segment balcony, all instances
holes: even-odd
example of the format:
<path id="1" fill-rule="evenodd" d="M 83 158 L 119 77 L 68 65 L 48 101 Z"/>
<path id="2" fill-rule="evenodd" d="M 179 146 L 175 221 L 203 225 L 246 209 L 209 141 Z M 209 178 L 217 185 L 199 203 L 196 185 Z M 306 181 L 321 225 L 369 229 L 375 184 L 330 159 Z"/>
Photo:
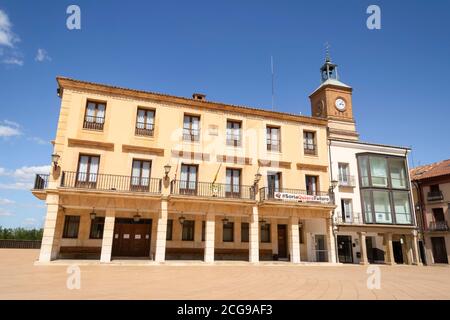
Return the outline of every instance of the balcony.
<path id="1" fill-rule="evenodd" d="M 138 122 L 136 124 L 135 133 L 136 135 L 141 136 L 148 136 L 152 137 L 154 134 L 154 125 L 150 123 Z"/>
<path id="2" fill-rule="evenodd" d="M 48 185 L 49 175 L 50 174 L 36 174 L 34 185 L 34 188 L 32 189 L 38 190 L 42 190 L 46 189 Z"/>
<path id="3" fill-rule="evenodd" d="M 339 186 L 344 187 L 354 187 L 355 185 L 355 177 L 350 175 L 339 175 L 338 179 L 339 183 Z"/>
<path id="4" fill-rule="evenodd" d="M 255 196 L 253 186 L 237 185 L 222 184 L 218 183 L 194 182 L 178 180 L 172 180 L 171 183 L 171 195 L 180 195 L 198 197 L 210 198 L 233 199 L 237 199 L 254 200 Z"/>
<path id="5" fill-rule="evenodd" d="M 196 142 L 200 141 L 200 131 L 199 129 L 195 129 L 183 128 L 183 140 L 186 141 Z"/>
<path id="6" fill-rule="evenodd" d="M 443 195 L 442 191 L 438 190 L 439 191 L 431 191 L 427 193 L 427 200 L 430 201 L 436 201 L 443 200 Z"/>
<path id="7" fill-rule="evenodd" d="M 335 223 L 339 225 L 357 225 L 364 224 L 364 222 L 362 218 L 360 213 L 352 212 L 349 216 L 343 217 L 341 212 L 336 212 L 335 219 Z"/>
<path id="8" fill-rule="evenodd" d="M 161 179 L 114 175 L 106 174 L 88 174 L 80 172 L 75 172 L 63 171 L 61 178 L 61 182 L 60 186 L 63 188 L 89 189 L 103 191 L 132 192 L 136 192 L 156 194 L 161 194 Z"/>
<path id="9" fill-rule="evenodd" d="M 327 204 L 331 204 L 332 202 L 331 198 L 328 192 L 309 192 L 305 190 L 280 188 L 276 189 L 265 187 L 260 189 L 260 201 L 264 201 L 267 200 L 272 201 L 276 201 L 306 203 Z"/>
<path id="10" fill-rule="evenodd" d="M 317 149 L 316 144 L 304 144 L 304 154 L 307 155 L 316 155 L 317 153 Z"/>
<path id="11" fill-rule="evenodd" d="M 428 227 L 428 231 L 449 231 L 449 227 L 447 223 L 447 221 L 443 220 L 441 221 L 432 221 L 430 222 Z"/>
<path id="12" fill-rule="evenodd" d="M 104 117 L 88 116 L 86 116 L 84 120 L 83 127 L 85 129 L 93 130 L 102 131 L 104 126 L 104 121 L 105 121 Z"/>

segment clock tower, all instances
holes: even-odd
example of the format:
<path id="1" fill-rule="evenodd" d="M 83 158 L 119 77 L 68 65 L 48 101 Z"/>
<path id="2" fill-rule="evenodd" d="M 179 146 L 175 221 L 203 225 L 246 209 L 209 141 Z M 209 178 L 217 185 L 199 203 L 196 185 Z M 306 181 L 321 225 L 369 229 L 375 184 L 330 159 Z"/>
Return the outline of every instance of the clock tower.
<path id="1" fill-rule="evenodd" d="M 336 64 L 332 63 L 328 53 L 324 65 L 320 68 L 322 84 L 309 96 L 310 99 L 312 116 L 324 118 L 328 120 L 328 137 L 332 138 L 352 140 L 358 140 L 359 135 L 356 130 L 352 109 L 352 88 L 339 80 Z"/>

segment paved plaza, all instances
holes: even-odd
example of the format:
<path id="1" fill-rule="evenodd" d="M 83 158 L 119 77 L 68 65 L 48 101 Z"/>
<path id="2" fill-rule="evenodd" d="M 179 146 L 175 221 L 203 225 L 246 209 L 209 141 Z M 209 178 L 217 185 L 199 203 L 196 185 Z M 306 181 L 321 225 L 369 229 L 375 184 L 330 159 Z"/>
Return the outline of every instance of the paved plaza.
<path id="1" fill-rule="evenodd" d="M 164 265 L 154 265 L 150 263 L 133 261 L 104 265 L 94 262 L 80 264 L 80 289 L 67 289 L 67 280 L 70 275 L 67 271 L 69 265 L 60 262 L 47 265 L 35 265 L 39 250 L 15 249 L 0 249 L 0 299 L 450 299 L 450 266 L 434 266 L 422 267 L 401 265 L 397 266 L 379 266 L 381 271 L 380 289 L 368 289 L 367 280 L 371 275 L 367 273 L 367 267 L 356 265 L 293 265 L 288 263 L 251 265 L 243 262 L 209 265 L 199 262 L 173 263 L 169 262 Z"/>

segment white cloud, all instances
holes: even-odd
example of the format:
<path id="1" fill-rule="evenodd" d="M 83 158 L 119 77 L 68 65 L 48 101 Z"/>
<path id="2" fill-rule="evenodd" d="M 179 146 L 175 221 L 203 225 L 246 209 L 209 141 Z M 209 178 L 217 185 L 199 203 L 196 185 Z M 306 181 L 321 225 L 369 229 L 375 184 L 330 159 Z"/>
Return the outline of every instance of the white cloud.
<path id="1" fill-rule="evenodd" d="M 39 48 L 37 51 L 36 58 L 35 56 L 35 61 L 42 62 L 47 61 L 51 61 L 51 57 L 50 57 L 45 49 Z"/>
<path id="2" fill-rule="evenodd" d="M 36 225 L 37 221 L 35 218 L 27 218 L 24 220 L 24 224 L 29 226 L 30 225 Z"/>
<path id="3" fill-rule="evenodd" d="M 45 166 L 24 166 L 13 171 L 0 168 L 0 176 L 9 177 L 9 181 L 3 182 L 0 183 L 0 189 L 19 190 L 27 190 L 32 189 L 36 173 L 37 174 L 49 174 L 51 166 L 47 165 Z"/>
<path id="4" fill-rule="evenodd" d="M 0 125 L 0 137 L 6 137 L 17 136 L 21 134 L 21 131 L 17 128 L 6 126 L 4 125 Z"/>
<path id="5" fill-rule="evenodd" d="M 16 202 L 5 198 L 0 198 L 0 205 L 11 205 L 15 203 Z"/>
<path id="6" fill-rule="evenodd" d="M 32 189 L 33 185 L 33 183 L 31 182 L 14 182 L 12 183 L 0 183 L 0 189 L 17 190 L 28 190 Z"/>
<path id="7" fill-rule="evenodd" d="M 23 60 L 17 58 L 11 57 L 12 58 L 7 58 L 2 61 L 4 64 L 13 65 L 23 66 L 24 62 Z"/>
<path id="8" fill-rule="evenodd" d="M 4 11 L 0 10 L 0 46 L 2 45 L 8 47 L 14 47 L 14 44 L 19 41 L 19 39 L 12 31 L 12 25 L 8 16 Z"/>
<path id="9" fill-rule="evenodd" d="M 14 214 L 9 211 L 8 211 L 4 209 L 0 208 L 0 216 L 13 216 Z"/>
<path id="10" fill-rule="evenodd" d="M 50 167 L 49 165 L 45 165 L 43 166 L 24 166 L 20 168 L 15 170 L 12 174 L 13 177 L 19 180 L 29 180 L 34 179 L 35 175 L 38 174 L 48 174 L 50 171 Z"/>
<path id="11" fill-rule="evenodd" d="M 6 175 L 6 169 L 1 167 L 0 168 L 0 177 L 2 175 Z"/>
<path id="12" fill-rule="evenodd" d="M 46 145 L 50 143 L 48 141 L 38 137 L 29 137 L 28 140 L 31 141 L 35 142 L 36 143 L 42 145 Z"/>

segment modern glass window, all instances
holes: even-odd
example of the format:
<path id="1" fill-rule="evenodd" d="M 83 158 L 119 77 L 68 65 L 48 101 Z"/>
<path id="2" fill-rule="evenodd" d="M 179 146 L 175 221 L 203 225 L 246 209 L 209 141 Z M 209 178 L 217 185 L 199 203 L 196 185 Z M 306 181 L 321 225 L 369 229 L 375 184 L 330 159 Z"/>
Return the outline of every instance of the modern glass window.
<path id="1" fill-rule="evenodd" d="M 197 165 L 189 165 L 183 164 L 181 167 L 180 188 L 180 193 L 183 194 L 195 194 L 197 191 L 197 179 L 198 169 Z"/>
<path id="2" fill-rule="evenodd" d="M 184 115 L 183 130 L 183 140 L 188 141 L 195 141 L 195 142 L 200 140 L 200 117 L 198 116 L 188 115 Z"/>
<path id="3" fill-rule="evenodd" d="M 373 223 L 373 215 L 372 206 L 371 191 L 369 190 L 363 190 L 361 191 L 362 195 L 363 207 L 364 215 L 364 219 L 366 223 Z"/>
<path id="4" fill-rule="evenodd" d="M 393 198 L 395 214 L 395 219 L 397 224 L 411 224 L 412 222 L 410 202 L 410 200 L 408 192 L 394 191 L 393 194 Z"/>
<path id="5" fill-rule="evenodd" d="M 84 121 L 83 128 L 93 130 L 103 130 L 105 119 L 105 113 L 106 105 L 107 104 L 93 101 L 87 101 Z"/>
<path id="6" fill-rule="evenodd" d="M 303 140 L 304 154 L 315 155 L 316 153 L 315 133 L 316 132 L 304 131 L 303 134 Z"/>
<path id="7" fill-rule="evenodd" d="M 151 163 L 150 161 L 142 160 L 133 160 L 132 167 L 132 172 L 131 183 L 132 189 L 141 189 L 143 190 L 148 189 L 149 185 L 150 177 Z"/>
<path id="8" fill-rule="evenodd" d="M 90 239 L 102 239 L 103 237 L 104 226 L 105 218 L 103 217 L 95 217 L 95 219 L 91 219 L 90 235 Z"/>
<path id="9" fill-rule="evenodd" d="M 226 184 L 225 189 L 226 193 L 226 197 L 234 197 L 239 198 L 240 196 L 241 173 L 240 169 L 227 168 L 226 171 Z"/>
<path id="10" fill-rule="evenodd" d="M 234 223 L 232 222 L 224 222 L 223 225 L 223 242 L 233 242 L 234 240 Z"/>
<path id="11" fill-rule="evenodd" d="M 388 187 L 387 163 L 387 162 L 386 158 L 371 156 L 370 159 L 370 163 L 372 186 L 375 187 Z"/>
<path id="12" fill-rule="evenodd" d="M 388 223 L 388 224 L 392 223 L 391 203 L 390 201 L 389 192 L 387 191 L 373 191 L 373 198 L 375 217 L 377 223 Z"/>
<path id="13" fill-rule="evenodd" d="M 249 242 L 249 223 L 243 222 L 241 224 L 241 242 Z"/>
<path id="14" fill-rule="evenodd" d="M 280 145 L 281 145 L 280 136 L 280 128 L 278 127 L 267 126 L 266 129 L 266 136 L 267 150 L 270 151 L 279 151 L 281 150 Z"/>
<path id="15" fill-rule="evenodd" d="M 261 242 L 265 243 L 269 243 L 271 242 L 270 231 L 271 229 L 270 224 L 262 224 L 260 228 L 260 232 Z"/>
<path id="16" fill-rule="evenodd" d="M 405 161 L 402 159 L 389 159 L 389 165 L 391 180 L 391 184 L 392 188 L 402 189 L 406 189 L 407 187 L 407 180 L 405 166 Z"/>
<path id="17" fill-rule="evenodd" d="M 192 241 L 194 240 L 195 222 L 194 220 L 186 220 L 183 222 L 182 233 L 182 240 L 185 241 Z"/>
<path id="18" fill-rule="evenodd" d="M 319 190 L 318 183 L 318 176 L 316 176 L 306 175 L 305 178 L 306 186 L 306 190 L 308 195 L 317 195 Z"/>
<path id="19" fill-rule="evenodd" d="M 77 174 L 77 184 L 89 187 L 95 188 L 98 173 L 100 157 L 91 155 L 80 155 L 79 160 Z"/>
<path id="20" fill-rule="evenodd" d="M 136 128 L 135 133 L 136 135 L 147 136 L 153 136 L 154 134 L 154 125 L 155 111 L 141 108 L 138 108 L 136 122 Z"/>
<path id="21" fill-rule="evenodd" d="M 63 238 L 77 238 L 78 236 L 79 226 L 80 220 L 80 216 L 67 215 L 65 217 L 63 233 Z"/>
<path id="22" fill-rule="evenodd" d="M 226 138 L 226 142 L 228 146 L 233 146 L 238 147 L 236 146 L 241 146 L 241 123 L 242 122 L 238 121 L 227 120 Z"/>
<path id="23" fill-rule="evenodd" d="M 367 156 L 360 156 L 358 159 L 360 171 L 361 185 L 361 187 L 367 187 L 370 185 L 369 182 L 369 157 Z"/>
<path id="24" fill-rule="evenodd" d="M 173 230 L 173 219 L 168 219 L 167 222 L 166 236 L 166 240 L 172 240 Z"/>

